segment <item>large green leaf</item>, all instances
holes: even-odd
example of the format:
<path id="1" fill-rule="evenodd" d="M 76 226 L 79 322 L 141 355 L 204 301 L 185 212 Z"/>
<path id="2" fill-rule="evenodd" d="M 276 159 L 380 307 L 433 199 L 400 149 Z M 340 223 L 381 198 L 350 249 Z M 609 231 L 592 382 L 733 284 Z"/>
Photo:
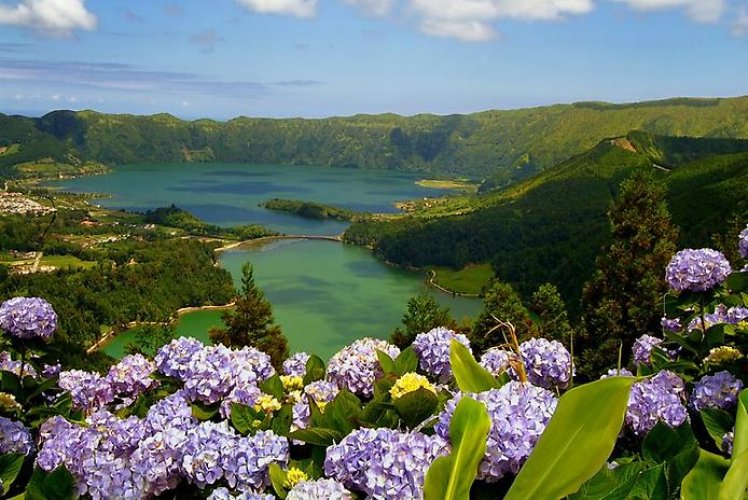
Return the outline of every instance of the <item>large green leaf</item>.
<path id="1" fill-rule="evenodd" d="M 309 444 L 327 447 L 341 440 L 343 435 L 336 430 L 318 427 L 315 428 L 299 430 L 289 433 L 288 437 L 289 439 L 302 441 Z"/>
<path id="2" fill-rule="evenodd" d="M 574 388 L 561 397 L 554 414 L 532 453 L 518 475 L 507 495 L 505 500 L 550 499 L 561 498 L 577 491 L 581 485 L 594 476 L 602 467 L 612 451 L 621 428 L 626 411 L 630 389 L 636 379 L 632 377 L 611 377 Z"/>
<path id="3" fill-rule="evenodd" d="M 76 484 L 72 475 L 63 467 L 59 467 L 50 473 L 45 472 L 37 467 L 34 471 L 29 482 L 25 495 L 26 500 L 67 500 L 76 498 Z"/>
<path id="4" fill-rule="evenodd" d="M 731 464 L 724 478 L 720 492 L 719 500 L 741 500 L 745 498 L 748 487 L 748 451 L 745 451 L 737 456 L 733 455 Z"/>
<path id="5" fill-rule="evenodd" d="M 343 388 L 332 401 L 325 406 L 325 410 L 322 416 L 322 426 L 333 429 L 345 436 L 358 426 L 358 421 L 362 412 L 362 408 L 361 401 L 354 394 Z"/>
<path id="6" fill-rule="evenodd" d="M 470 351 L 465 346 L 453 339 L 451 342 L 450 357 L 451 367 L 456 381 L 459 388 L 462 392 L 475 393 L 481 392 L 495 388 L 499 388 L 501 385 L 497 379 L 477 362 Z"/>
<path id="7" fill-rule="evenodd" d="M 438 405 L 438 399 L 435 393 L 425 388 L 420 388 L 415 391 L 408 392 L 392 403 L 395 409 L 407 427 L 412 428 L 416 426 L 432 415 L 433 415 Z"/>
<path id="8" fill-rule="evenodd" d="M 303 382 L 305 386 L 311 383 L 324 378 L 325 376 L 325 364 L 322 359 L 315 355 L 311 355 L 308 360 L 306 364 L 306 372 L 304 377 Z"/>
<path id="9" fill-rule="evenodd" d="M 738 400 L 735 430 L 733 448 L 733 458 L 747 451 L 748 451 L 748 389 L 744 389 L 739 395 Z"/>
<path id="10" fill-rule="evenodd" d="M 7 454 L 3 455 L 0 455 L 0 481 L 2 484 L 2 489 L 0 489 L 0 496 L 7 493 L 20 472 L 24 462 L 25 456 L 21 454 Z"/>
<path id="11" fill-rule="evenodd" d="M 700 448 L 700 454 L 699 459 L 696 464 L 686 476 L 681 485 L 681 500 L 718 500 L 723 477 L 729 466 L 729 460 Z"/>
<path id="12" fill-rule="evenodd" d="M 724 435 L 733 429 L 735 423 L 733 418 L 730 414 L 723 410 L 714 408 L 708 408 L 700 411 L 700 415 L 708 433 L 713 440 L 718 449 L 721 449 Z"/>
<path id="13" fill-rule="evenodd" d="M 418 358 L 412 346 L 410 346 L 402 351 L 394 361 L 394 372 L 400 377 L 406 373 L 415 372 L 418 367 Z"/>
<path id="14" fill-rule="evenodd" d="M 258 420 L 262 421 L 262 417 L 258 417 L 258 412 L 246 405 L 238 403 L 232 403 L 231 406 L 230 421 L 234 428 L 242 435 L 246 435 L 257 428 L 255 424 Z"/>
<path id="15" fill-rule="evenodd" d="M 467 499 L 478 470 L 478 466 L 484 456 L 487 438 L 491 423 L 485 405 L 468 397 L 463 397 L 459 402 L 454 412 L 450 425 L 450 440 L 452 444 L 452 450 L 449 455 L 436 459 L 429 468 L 425 478 L 424 491 L 424 500 L 458 500 Z"/>

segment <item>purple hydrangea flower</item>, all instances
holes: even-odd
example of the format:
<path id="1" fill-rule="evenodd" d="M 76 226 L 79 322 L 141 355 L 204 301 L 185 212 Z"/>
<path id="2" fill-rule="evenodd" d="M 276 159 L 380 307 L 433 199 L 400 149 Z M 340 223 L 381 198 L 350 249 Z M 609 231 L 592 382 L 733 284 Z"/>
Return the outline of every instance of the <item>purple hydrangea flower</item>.
<path id="1" fill-rule="evenodd" d="M 427 374 L 436 377 L 437 381 L 445 383 L 451 378 L 452 374 L 450 359 L 450 351 L 451 341 L 454 339 L 469 349 L 470 343 L 467 337 L 462 334 L 458 334 L 451 330 L 443 327 L 437 327 L 426 333 L 421 333 L 416 336 L 412 346 L 419 359 L 419 367 Z"/>
<path id="2" fill-rule="evenodd" d="M 512 362 L 519 362 L 518 356 L 512 351 L 498 347 L 492 347 L 483 353 L 480 363 L 484 368 L 496 376 L 498 376 L 505 372 L 513 379 L 517 379 L 516 373 L 512 367 Z"/>
<path id="3" fill-rule="evenodd" d="M 565 389 L 569 384 L 573 371 L 571 356 L 568 350 L 558 341 L 552 341 L 542 338 L 533 338 L 522 343 L 519 347 L 529 382 L 533 384 L 547 389 L 554 388 Z"/>
<path id="4" fill-rule="evenodd" d="M 249 384 L 249 385 L 236 386 L 231 391 L 223 400 L 221 403 L 220 410 L 221 416 L 225 419 L 230 419 L 232 404 L 237 403 L 252 407 L 260 396 L 262 395 L 262 391 L 257 386 Z"/>
<path id="5" fill-rule="evenodd" d="M 609 369 L 606 374 L 602 375 L 599 379 L 603 379 L 616 376 L 633 376 L 632 372 L 625 368 L 617 369 L 613 368 L 615 369 Z"/>
<path id="6" fill-rule="evenodd" d="M 203 350 L 204 346 L 201 342 L 194 338 L 180 337 L 161 347 L 158 351 L 154 359 L 158 370 L 163 374 L 167 376 L 183 379 L 195 354 Z"/>
<path id="7" fill-rule="evenodd" d="M 644 334 L 635 341 L 632 347 L 633 356 L 635 365 L 640 366 L 651 366 L 651 356 L 653 347 L 658 346 L 663 342 L 663 340 L 647 334 Z"/>
<path id="8" fill-rule="evenodd" d="M 248 489 L 261 490 L 270 484 L 268 473 L 269 467 L 273 462 L 285 467 L 290 459 L 289 443 L 287 438 L 277 435 L 272 431 L 261 431 L 252 436 L 238 438 L 233 446 L 230 453 L 226 454 L 223 463 L 226 479 L 231 487 L 236 487 L 242 490 Z"/>
<path id="9" fill-rule="evenodd" d="M 11 335 L 21 339 L 44 338 L 50 338 L 57 327 L 57 316 L 51 305 L 43 299 L 35 297 L 30 298 L 22 297 L 17 297 L 3 302 L 0 306 L 0 328 Z"/>
<path id="10" fill-rule="evenodd" d="M 123 357 L 116 365 L 111 367 L 106 378 L 107 383 L 111 386 L 113 391 L 120 397 L 135 398 L 140 394 L 155 386 L 159 383 L 151 377 L 156 368 L 155 364 L 140 354 L 136 354 Z"/>
<path id="11" fill-rule="evenodd" d="M 499 389 L 495 389 L 469 396 L 486 405 L 491 422 L 485 455 L 479 466 L 478 478 L 490 482 L 495 482 L 507 474 L 516 474 L 529 456 L 556 408 L 557 400 L 553 393 L 548 390 L 525 383 L 511 381 Z M 451 419 L 458 402 L 464 396 L 460 394 L 447 403 L 435 427 L 436 434 L 448 440 Z"/>
<path id="12" fill-rule="evenodd" d="M 711 249 L 686 249 L 677 253 L 671 260 L 666 269 L 666 279 L 671 289 L 678 291 L 687 290 L 697 292 L 707 291 L 721 284 L 730 274 L 732 270 L 728 261 L 722 253 Z"/>
<path id="13" fill-rule="evenodd" d="M 62 371 L 62 366 L 59 362 L 54 365 L 44 364 L 42 371 L 42 376 L 45 378 L 51 378 L 57 376 Z"/>
<path id="14" fill-rule="evenodd" d="M 701 316 L 694 317 L 689 324 L 687 328 L 689 332 L 696 330 L 701 330 L 708 329 L 716 325 L 725 324 L 735 325 L 748 319 L 748 308 L 740 306 L 734 306 L 729 308 L 722 304 L 718 304 L 712 313 L 705 314 Z"/>
<path id="15" fill-rule="evenodd" d="M 353 500 L 352 493 L 346 489 L 344 485 L 332 479 L 321 478 L 317 480 L 302 481 L 296 484 L 288 493 L 286 500 Z"/>
<path id="16" fill-rule="evenodd" d="M 376 352 L 380 350 L 386 353 L 393 358 L 397 357 L 400 352 L 399 348 L 382 340 L 370 338 L 363 338 L 356 341 L 335 354 L 330 360 L 327 369 L 327 378 L 335 383 L 341 388 L 345 388 L 353 393 L 370 398 L 373 394 L 374 383 L 377 378 L 382 375 Z"/>
<path id="17" fill-rule="evenodd" d="M 672 332 L 677 332 L 681 330 L 682 326 L 679 318 L 671 319 L 664 316 L 661 320 L 661 325 L 664 330 Z"/>
<path id="18" fill-rule="evenodd" d="M 79 370 L 62 371 L 59 375 L 58 386 L 71 394 L 74 406 L 87 411 L 95 410 L 110 403 L 114 400 L 114 392 L 108 380 L 102 377 L 97 373 L 92 373 Z"/>
<path id="19" fill-rule="evenodd" d="M 438 436 L 430 437 L 417 432 L 403 433 L 387 428 L 378 429 L 357 429 L 350 433 L 338 444 L 328 447 L 324 466 L 325 474 L 342 483 L 347 487 L 365 492 L 369 498 L 379 499 L 400 498 L 422 498 L 423 483 L 428 466 L 438 457 L 449 452 L 444 439 Z"/>
<path id="20" fill-rule="evenodd" d="M 746 228 L 742 230 L 739 236 L 739 249 L 740 255 L 744 258 L 748 259 L 748 225 Z"/>
<path id="21" fill-rule="evenodd" d="M 186 442 L 182 448 L 182 470 L 186 478 L 192 483 L 201 488 L 215 483 L 224 477 L 224 465 L 230 462 L 233 457 L 233 450 L 238 439 L 236 432 L 228 426 L 226 420 L 219 423 L 209 422 L 203 422 L 199 424 L 188 433 Z"/>
<path id="22" fill-rule="evenodd" d="M 5 454 L 17 454 L 28 455 L 34 448 L 33 440 L 31 435 L 24 425 L 20 422 L 16 421 L 0 416 L 0 455 Z"/>
<path id="23" fill-rule="evenodd" d="M 239 350 L 232 351 L 232 371 L 235 377 L 235 384 L 239 386 L 249 384 L 260 384 L 276 374 L 275 370 L 272 365 L 270 356 L 264 352 L 252 347 L 247 346 Z"/>
<path id="24" fill-rule="evenodd" d="M 304 396 L 301 401 L 296 402 L 292 409 L 294 430 L 307 428 L 311 414 L 309 399 L 313 399 L 316 404 L 324 411 L 324 405 L 330 402 L 336 397 L 339 392 L 338 386 L 329 381 L 322 380 L 309 383 L 304 389 Z"/>
<path id="25" fill-rule="evenodd" d="M 695 410 L 700 411 L 706 408 L 717 408 L 726 410 L 734 406 L 737 402 L 737 397 L 743 386 L 743 382 L 733 376 L 727 371 L 722 371 L 712 375 L 706 375 L 699 380 L 695 385 L 690 400 L 691 405 Z"/>
<path id="26" fill-rule="evenodd" d="M 630 393 L 627 411 L 625 419 L 627 426 L 638 436 L 646 435 L 660 420 L 671 427 L 677 427 L 684 423 L 688 417 L 686 407 L 682 404 L 686 396 L 685 385 L 681 378 L 669 371 L 661 371 L 652 378 L 638 382 L 633 385 Z"/>
<path id="27" fill-rule="evenodd" d="M 309 353 L 300 352 L 295 354 L 283 362 L 282 369 L 284 375 L 305 377 L 306 372 L 306 365 L 310 357 Z"/>
<path id="28" fill-rule="evenodd" d="M 728 455 L 732 456 L 733 451 L 734 439 L 734 428 L 725 434 L 722 439 L 722 451 Z"/>
<path id="29" fill-rule="evenodd" d="M 216 489 L 208 496 L 207 500 L 275 500 L 276 496 L 269 494 L 250 492 L 244 492 L 233 495 L 226 487 L 221 487 Z"/>
<path id="30" fill-rule="evenodd" d="M 21 361 L 16 361 L 12 360 L 10 353 L 4 351 L 0 353 L 0 371 L 5 371 L 10 372 L 18 376 L 21 374 L 21 368 L 23 364 L 23 376 L 29 376 L 36 379 L 38 375 L 33 366 L 27 363 L 22 364 Z"/>

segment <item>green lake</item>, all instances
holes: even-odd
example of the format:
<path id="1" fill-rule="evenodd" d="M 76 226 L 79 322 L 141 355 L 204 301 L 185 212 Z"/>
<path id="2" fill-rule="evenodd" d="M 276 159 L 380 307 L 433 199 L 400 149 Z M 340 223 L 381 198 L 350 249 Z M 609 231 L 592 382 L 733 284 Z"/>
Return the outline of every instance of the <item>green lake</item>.
<path id="1" fill-rule="evenodd" d="M 288 234 L 340 234 L 347 224 L 334 221 L 313 221 L 290 215 L 273 213 L 258 207 L 256 203 L 274 197 L 307 199 L 349 208 L 379 212 L 394 211 L 393 202 L 417 197 L 438 195 L 438 191 L 417 186 L 413 175 L 379 171 L 300 167 L 229 165 L 148 165 L 118 168 L 110 175 L 67 180 L 52 184 L 69 191 L 112 193 L 113 197 L 95 201 L 110 207 L 141 210 L 173 203 L 188 209 L 210 222 L 223 225 L 261 223 Z M 399 323 L 409 298 L 426 288 L 422 274 L 391 267 L 378 260 L 368 250 L 334 242 L 313 240 L 275 240 L 268 243 L 223 252 L 220 263 L 238 280 L 242 265 L 248 261 L 254 265 L 256 281 L 272 304 L 276 320 L 289 340 L 291 351 L 309 351 L 326 358 L 351 341 L 364 336 L 386 338 Z M 208 328 L 220 325 L 220 310 L 191 312 L 182 316 L 177 325 L 177 333 L 207 341 Z M 447 305 L 457 319 L 477 315 L 481 301 L 457 297 L 430 290 L 441 304 Z M 135 332 L 122 333 L 103 349 L 112 356 L 122 356 L 126 344 L 134 340 Z"/>

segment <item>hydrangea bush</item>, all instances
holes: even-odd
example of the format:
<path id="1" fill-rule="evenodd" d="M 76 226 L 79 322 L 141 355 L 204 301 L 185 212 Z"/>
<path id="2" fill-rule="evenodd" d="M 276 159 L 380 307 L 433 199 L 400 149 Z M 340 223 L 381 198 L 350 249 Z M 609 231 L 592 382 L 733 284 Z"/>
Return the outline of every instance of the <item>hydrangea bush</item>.
<path id="1" fill-rule="evenodd" d="M 58 322 L 52 307 L 43 299 L 20 297 L 0 305 L 0 326 L 11 348 L 0 357 L 0 495 L 16 495 L 51 482 L 62 498 L 146 498 L 158 496 L 222 499 L 399 499 L 442 498 L 443 460 L 453 460 L 461 468 L 472 455 L 473 467 L 459 473 L 484 498 L 524 497 L 512 490 L 537 480 L 537 452 L 558 418 L 576 390 L 594 386 L 576 379 L 570 346 L 541 338 L 517 340 L 512 331 L 510 343 L 472 355 L 467 337 L 442 327 L 417 335 L 412 346 L 402 350 L 382 340 L 365 337 L 338 351 L 327 364 L 307 353 L 293 354 L 276 374 L 266 354 L 251 347 L 232 349 L 222 345 L 206 346 L 191 338 L 178 338 L 160 348 L 152 360 L 138 354 L 125 357 L 102 374 L 61 366 L 43 351 Z M 684 478 L 703 453 L 709 452 L 728 465 L 737 437 L 748 433 L 737 417 L 748 372 L 745 355 L 748 326 L 748 277 L 743 262 L 728 262 L 720 252 L 703 249 L 680 251 L 663 273 L 669 286 L 661 332 L 644 332 L 632 347 L 632 365 L 613 367 L 601 376 L 602 382 L 627 380 L 630 388 L 621 400 L 620 427 L 608 429 L 607 467 L 601 462 L 562 497 L 579 490 L 583 498 L 595 498 L 593 493 L 621 488 L 641 470 L 661 470 L 668 497 L 678 497 Z M 600 446 L 598 434 L 589 438 L 556 426 L 556 440 L 571 439 L 570 449 L 579 448 L 582 456 L 595 456 L 591 448 Z M 462 423 L 460 409 L 466 400 L 481 410 L 486 426 Z M 576 410 L 567 428 L 594 422 L 593 399 Z M 563 468 L 541 476 L 546 483 L 573 470 L 573 460 L 563 462 Z M 748 259 L 748 227 L 736 242 L 742 257 Z M 11 463 L 22 465 L 13 476 L 2 468 Z M 522 478 L 529 467 L 534 478 Z"/>

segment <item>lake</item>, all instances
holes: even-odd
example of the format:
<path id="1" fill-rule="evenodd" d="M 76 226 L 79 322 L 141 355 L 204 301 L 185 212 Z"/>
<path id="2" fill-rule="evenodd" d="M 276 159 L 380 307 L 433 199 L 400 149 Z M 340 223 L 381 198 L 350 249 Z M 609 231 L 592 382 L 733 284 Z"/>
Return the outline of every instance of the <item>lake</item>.
<path id="1" fill-rule="evenodd" d="M 140 210 L 175 204 L 214 224 L 229 225 L 259 223 L 288 234 L 335 235 L 344 231 L 348 223 L 304 219 L 294 215 L 272 212 L 256 205 L 272 197 L 304 199 L 369 212 L 395 212 L 394 201 L 438 195 L 439 191 L 415 185 L 418 176 L 382 171 L 303 167 L 200 164 L 196 165 L 144 165 L 121 167 L 108 175 L 65 180 L 48 184 L 68 191 L 112 193 L 112 197 L 95 201 L 106 207 Z M 365 249 L 328 241 L 304 240 L 275 240 L 221 253 L 221 262 L 238 284 L 242 265 L 248 261 L 254 265 L 256 281 L 272 304 L 276 320 L 289 340 L 291 351 L 308 351 L 327 358 L 343 346 L 362 336 L 387 338 L 400 321 L 409 298 L 425 289 L 423 274 L 386 265 Z M 207 329 L 221 324 L 219 311 L 198 311 L 181 316 L 176 333 L 208 340 Z M 478 299 L 457 298 L 428 289 L 440 303 L 449 307 L 457 319 L 476 315 L 482 305 Z M 105 347 L 104 351 L 114 356 L 122 356 L 126 344 L 134 340 L 133 331 L 121 334 Z"/>

